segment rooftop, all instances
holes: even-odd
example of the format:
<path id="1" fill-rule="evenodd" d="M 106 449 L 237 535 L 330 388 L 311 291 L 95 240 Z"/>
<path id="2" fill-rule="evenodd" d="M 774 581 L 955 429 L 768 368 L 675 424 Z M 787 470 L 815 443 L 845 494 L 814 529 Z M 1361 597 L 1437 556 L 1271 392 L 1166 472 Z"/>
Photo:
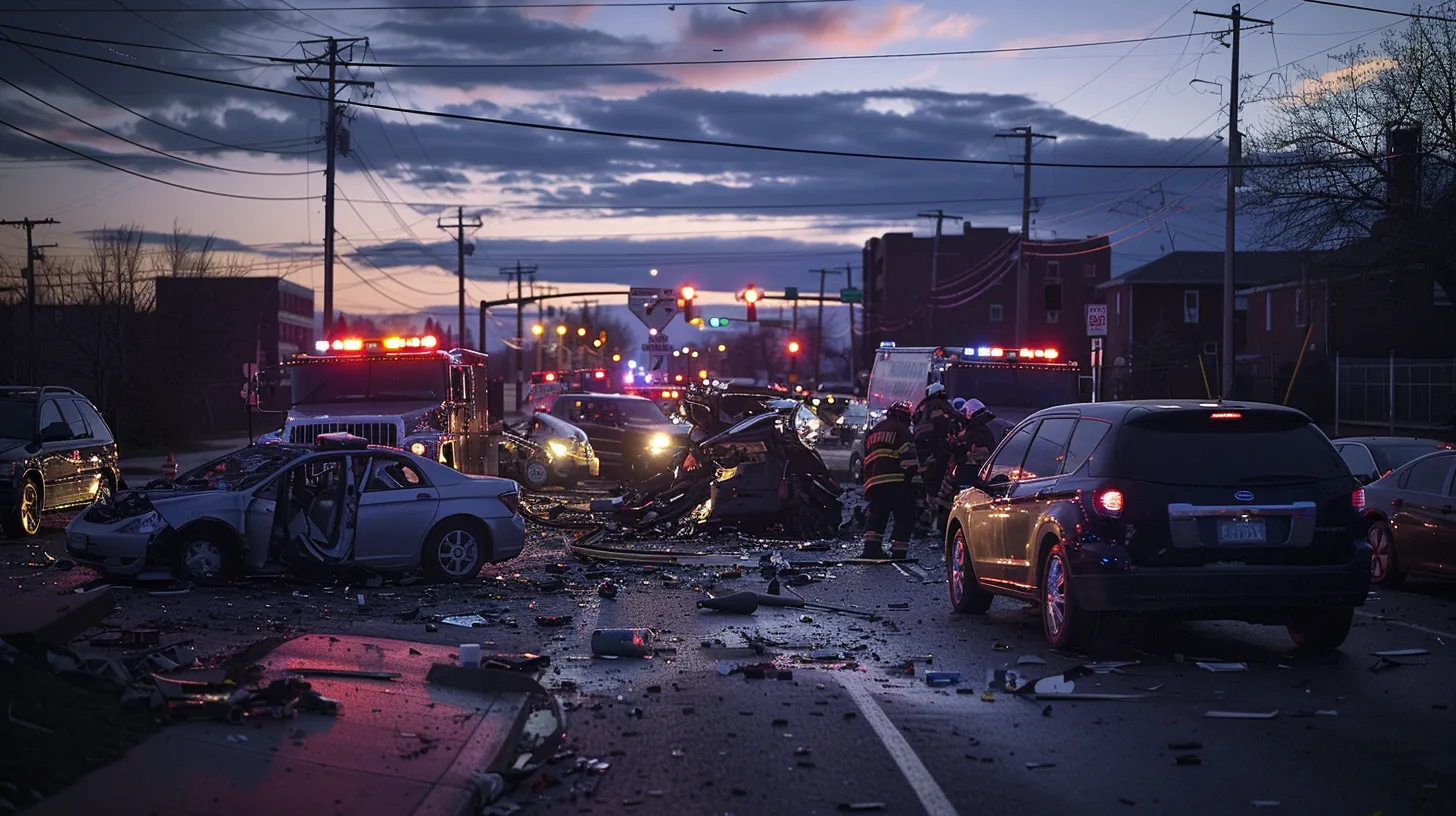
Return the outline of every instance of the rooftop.
<path id="1" fill-rule="evenodd" d="M 1224 253 L 1219 251 L 1176 251 L 1165 255 L 1099 285 L 1097 289 L 1106 289 L 1126 284 L 1137 285 L 1213 285 L 1222 283 L 1224 268 Z M 1235 285 L 1239 288 L 1285 282 L 1299 277 L 1304 254 L 1299 252 L 1279 251 L 1248 251 L 1235 253 Z"/>

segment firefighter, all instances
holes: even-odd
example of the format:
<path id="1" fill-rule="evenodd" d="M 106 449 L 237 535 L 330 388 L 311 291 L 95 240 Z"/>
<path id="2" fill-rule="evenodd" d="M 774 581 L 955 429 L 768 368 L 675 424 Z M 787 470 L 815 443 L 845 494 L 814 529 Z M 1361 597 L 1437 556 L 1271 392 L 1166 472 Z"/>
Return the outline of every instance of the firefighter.
<path id="1" fill-rule="evenodd" d="M 924 514 L 929 520 L 928 526 L 934 530 L 937 514 L 935 508 L 936 500 L 948 466 L 951 445 L 959 416 L 947 398 L 945 385 L 936 381 L 926 386 L 926 396 L 915 409 L 913 416 L 913 433 L 917 455 L 920 463 L 919 472 Z"/>
<path id="2" fill-rule="evenodd" d="M 913 436 L 911 431 L 912 409 L 908 401 L 899 401 L 890 406 L 884 419 L 871 428 L 865 440 L 866 457 L 864 463 L 865 495 L 869 504 L 861 558 L 880 560 L 887 557 L 882 545 L 886 530 L 893 516 L 890 558 L 907 558 L 910 537 L 914 531 L 916 508 L 916 494 L 912 479 L 919 465 Z"/>

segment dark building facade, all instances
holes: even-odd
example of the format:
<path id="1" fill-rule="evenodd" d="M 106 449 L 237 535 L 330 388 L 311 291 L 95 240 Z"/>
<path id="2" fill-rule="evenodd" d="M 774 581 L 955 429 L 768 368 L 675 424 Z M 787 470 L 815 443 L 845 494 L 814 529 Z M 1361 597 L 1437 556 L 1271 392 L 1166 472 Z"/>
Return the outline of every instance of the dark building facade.
<path id="1" fill-rule="evenodd" d="M 916 346 L 989 346 L 1016 347 L 1018 233 L 1006 229 L 965 226 L 959 234 L 942 234 L 934 286 L 931 281 L 934 238 L 894 232 L 870 239 L 863 248 L 865 339 L 860 367 L 867 368 L 874 349 L 882 342 Z M 1088 365 L 1090 350 L 1086 328 L 1086 304 L 1103 302 L 1097 287 L 1111 278 L 1111 251 L 1106 237 L 1088 239 L 1028 242 L 1025 246 L 1027 274 L 1025 323 L 1020 347 L 1057 349 L 1064 359 Z"/>
<path id="2" fill-rule="evenodd" d="M 209 425 L 218 429 L 236 429 L 247 419 L 241 397 L 245 365 L 259 364 L 265 386 L 261 391 L 259 409 L 266 411 L 286 411 L 290 400 L 287 387 L 280 379 L 280 364 L 294 354 L 312 348 L 315 332 L 313 291 L 277 277 L 196 278 L 162 277 L 156 279 L 155 316 L 160 342 L 170 337 L 172 362 L 192 385 L 184 399 L 208 418 Z"/>

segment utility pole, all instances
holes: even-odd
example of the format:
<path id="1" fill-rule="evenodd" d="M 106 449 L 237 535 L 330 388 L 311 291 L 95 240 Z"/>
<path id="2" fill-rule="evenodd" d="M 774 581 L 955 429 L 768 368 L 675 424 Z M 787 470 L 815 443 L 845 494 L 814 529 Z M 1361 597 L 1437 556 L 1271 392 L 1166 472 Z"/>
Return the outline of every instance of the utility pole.
<path id="1" fill-rule="evenodd" d="M 853 301 L 846 304 L 848 308 L 849 338 L 849 365 L 848 378 L 852 388 L 856 384 L 857 376 L 857 363 L 858 359 L 856 345 L 855 316 L 855 309 Z M 846 288 L 853 288 L 852 267 L 849 263 L 845 265 Z"/>
<path id="2" fill-rule="evenodd" d="M 1030 263 L 1026 253 L 1026 248 L 1031 239 L 1030 228 L 1030 218 L 1032 210 L 1031 179 L 1033 140 L 1038 138 L 1056 140 L 1056 136 L 1035 133 L 1030 126 L 1014 127 L 1011 132 L 995 134 L 995 138 L 1015 138 L 1023 140 L 1023 197 L 1022 220 L 1016 283 L 1016 310 L 1014 327 L 1014 341 L 1017 348 L 1026 344 L 1025 334 L 1028 327 L 1027 307 L 1029 270 Z"/>
<path id="3" fill-rule="evenodd" d="M 1220 398 L 1232 400 L 1234 375 L 1234 348 L 1236 224 L 1236 191 L 1242 184 L 1241 152 L 1241 135 L 1238 129 L 1240 98 L 1240 35 L 1243 22 L 1254 23 L 1254 27 L 1273 26 L 1272 21 L 1243 17 L 1240 5 L 1235 4 L 1229 14 L 1217 14 L 1194 10 L 1196 15 L 1231 21 L 1231 80 L 1229 106 L 1225 241 L 1224 271 L 1222 293 L 1222 341 L 1220 345 Z"/>
<path id="4" fill-rule="evenodd" d="M 837 269 L 815 269 L 810 272 L 820 276 L 819 298 L 817 317 L 813 369 L 813 383 L 816 389 L 819 383 L 821 372 L 821 358 L 823 335 L 824 302 L 827 276 L 832 274 L 837 275 L 841 271 Z"/>
<path id="5" fill-rule="evenodd" d="M 932 258 L 930 282 L 929 305 L 927 324 L 929 338 L 928 345 L 936 345 L 935 336 L 935 317 L 937 308 L 938 266 L 940 240 L 942 235 L 942 225 L 944 220 L 964 221 L 958 216 L 945 214 L 943 210 L 937 209 L 932 211 L 923 211 L 916 215 L 921 218 L 936 218 L 936 230 L 932 246 Z"/>
<path id="6" fill-rule="evenodd" d="M 524 307 L 526 302 L 523 290 L 523 278 L 530 274 L 534 287 L 534 276 L 538 267 L 532 264 L 524 265 L 518 260 L 513 267 L 499 267 L 500 273 L 507 276 L 507 281 L 514 275 L 516 286 L 516 345 L 514 349 L 514 357 L 516 376 L 515 408 L 518 413 L 524 401 L 525 392 L 524 361 Z"/>
<path id="7" fill-rule="evenodd" d="M 458 322 L 461 334 L 461 346 L 464 346 L 464 334 L 466 323 L 465 276 L 465 257 L 474 254 L 474 243 L 467 245 L 465 238 L 465 228 L 478 229 L 483 225 L 479 216 L 472 216 L 468 222 L 463 214 L 463 207 L 457 207 L 456 221 L 448 224 L 437 218 L 437 228 L 448 231 L 454 230 L 453 237 L 457 243 L 458 301 Z M 479 339 L 480 351 L 486 352 L 484 331 Z"/>
<path id="8" fill-rule="evenodd" d="M 51 218 L 40 220 L 25 218 L 17 221 L 13 220 L 0 221 L 0 226 L 13 226 L 23 228 L 26 234 L 26 267 L 23 271 L 27 304 L 28 357 L 29 384 L 36 385 L 36 376 L 38 347 L 37 336 L 37 291 L 35 263 L 44 259 L 42 249 L 56 247 L 56 244 L 35 245 L 33 241 L 33 232 L 35 227 L 41 225 L 55 225 L 60 223 Z"/>
<path id="9" fill-rule="evenodd" d="M 353 86 L 373 89 L 374 82 L 338 78 L 338 68 L 349 66 L 353 48 L 361 43 L 367 46 L 368 38 L 329 39 L 303 41 L 299 43 L 306 53 L 309 46 L 323 45 L 326 49 L 323 54 L 303 60 L 298 64 L 313 67 L 327 65 L 327 77 L 297 76 L 298 81 L 319 83 L 325 86 L 327 111 L 324 141 L 326 146 L 324 236 L 324 338 L 329 338 L 335 319 L 333 308 L 334 280 L 334 242 L 336 153 L 348 154 L 348 130 L 339 126 L 344 104 L 338 98 L 340 90 Z M 348 59 L 343 58 L 344 51 L 348 51 Z"/>
<path id="10" fill-rule="evenodd" d="M 797 295 L 792 301 L 792 309 L 791 330 L 790 337 L 791 341 L 797 341 L 798 337 L 798 329 L 799 301 Z M 791 384 L 797 382 L 798 363 L 799 353 L 790 353 L 790 380 Z"/>

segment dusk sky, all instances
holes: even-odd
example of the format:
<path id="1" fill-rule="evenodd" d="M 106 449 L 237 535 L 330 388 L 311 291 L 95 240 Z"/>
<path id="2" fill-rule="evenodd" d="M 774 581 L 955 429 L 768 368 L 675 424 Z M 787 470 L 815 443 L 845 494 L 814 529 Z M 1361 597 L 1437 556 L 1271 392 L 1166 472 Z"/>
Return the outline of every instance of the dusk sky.
<path id="1" fill-rule="evenodd" d="M 302 285 L 321 286 L 322 103 L 137 70 L 33 48 L 20 43 L 264 88 L 305 91 L 294 66 L 264 59 L 302 56 L 299 39 L 368 36 L 353 58 L 362 63 L 498 65 L 494 67 L 359 67 L 348 75 L 377 83 L 372 104 L 640 134 L 868 153 L 1003 160 L 1019 158 L 1019 145 L 992 134 L 1024 124 L 1061 138 L 1035 148 L 1037 161 L 1103 164 L 1211 164 L 1223 161 L 1228 51 L 1210 36 L 1183 36 L 1223 27 L 1193 10 L 1228 13 L 1229 7 L 1172 0 L 1037 0 L 1030 2 L 847 0 L 828 2 L 648 5 L 529 8 L 529 1 L 479 4 L 374 0 L 0 0 L 0 77 L 69 114 L 177 157 L 230 170 L 199 167 L 129 146 L 0 83 L 0 120 L 90 156 L 178 185 L 273 200 L 244 200 L 173 188 L 80 159 L 9 128 L 0 128 L 0 218 L 55 217 L 62 225 L 37 231 L 53 258 L 84 255 L 88 231 L 129 222 L 163 234 L 176 225 L 248 254 L 259 274 L 281 274 Z M 350 312 L 453 311 L 455 244 L 435 224 L 458 204 L 484 220 L 469 267 L 471 301 L 505 294 L 498 267 L 520 261 L 539 265 L 538 280 L 568 291 L 655 280 L 725 294 L 751 281 L 772 288 L 818 285 L 812 268 L 858 263 L 863 241 L 883 232 L 934 229 L 915 212 L 936 206 L 983 226 L 1018 226 L 1021 180 L 1013 168 L 801 155 L 629 140 L 357 109 L 350 127 L 352 153 L 339 162 L 337 308 Z M 1223 244 L 1222 177 L 1217 171 L 1040 168 L 1033 172 L 1037 238 L 1111 234 L 1117 272 L 1148 261 L 1168 248 L 1219 249 Z M 1285 0 L 1251 0 L 1243 13 L 1275 21 L 1273 28 L 1244 35 L 1245 118 L 1255 130 L 1268 101 L 1304 77 L 1339 67 L 1331 57 L 1402 23 L 1400 18 Z M 626 63 L 841 56 L 1013 48 L 1167 36 L 1139 43 L 996 54 L 719 65 L 620 65 Z M 0 255 L 23 262 L 24 232 L 0 229 Z M 616 66 L 540 67 L 545 64 L 606 62 Z M 1383 8 L 1407 10 L 1403 1 L 1370 0 Z M 176 129 L 140 119 L 115 102 Z"/>

